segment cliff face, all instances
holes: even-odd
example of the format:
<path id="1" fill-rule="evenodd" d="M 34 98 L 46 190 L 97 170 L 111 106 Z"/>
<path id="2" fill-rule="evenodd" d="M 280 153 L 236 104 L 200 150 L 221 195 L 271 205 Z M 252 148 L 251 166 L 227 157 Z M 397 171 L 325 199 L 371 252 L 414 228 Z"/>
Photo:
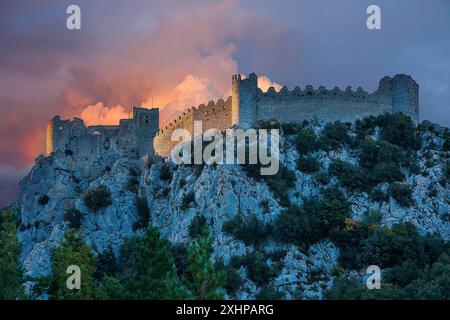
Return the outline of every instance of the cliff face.
<path id="1" fill-rule="evenodd" d="M 205 217 L 214 238 L 214 257 L 223 259 L 226 265 L 233 256 L 242 256 L 252 251 L 252 247 L 224 232 L 223 224 L 239 214 L 244 218 L 255 216 L 264 223 L 273 224 L 284 209 L 264 180 L 249 178 L 240 165 L 196 166 L 175 166 L 156 158 L 151 164 L 125 158 L 117 159 L 101 158 L 93 163 L 74 161 L 70 155 L 57 154 L 46 158 L 40 156 L 31 172 L 21 182 L 13 208 L 19 212 L 21 222 L 18 234 L 23 249 L 21 259 L 28 275 L 37 276 L 48 274 L 51 267 L 50 260 L 51 250 L 57 246 L 69 224 L 64 218 L 66 211 L 73 208 L 84 214 L 81 229 L 87 242 L 96 253 L 101 253 L 111 244 L 116 253 L 125 238 L 143 233 L 135 227 L 139 219 L 138 198 L 145 199 L 150 210 L 150 223 L 158 227 L 163 237 L 174 243 L 185 243 L 190 241 L 188 232 L 192 219 L 200 214 Z M 421 131 L 422 145 L 416 152 L 420 173 L 415 174 L 406 169 L 402 169 L 405 177 L 404 184 L 411 188 L 413 201 L 410 207 L 401 206 L 392 196 L 385 201 L 373 201 L 367 192 L 351 192 L 341 187 L 350 205 L 352 220 L 360 220 L 369 209 L 381 213 L 381 224 L 389 227 L 398 222 L 412 222 L 422 234 L 429 232 L 437 233 L 450 240 L 449 195 L 448 185 L 440 183 L 449 152 L 440 151 L 445 140 L 435 131 Z M 272 239 L 263 244 L 266 252 L 284 252 L 277 262 L 277 273 L 271 278 L 271 285 L 286 298 L 295 298 L 300 287 L 303 297 L 321 297 L 324 290 L 332 285 L 334 275 L 333 270 L 338 262 L 339 250 L 333 242 L 325 238 L 306 249 L 278 242 Z M 317 174 L 308 174 L 297 169 L 296 162 L 299 156 L 295 143 L 296 135 L 283 134 L 281 140 L 281 164 L 295 173 L 295 187 L 285 189 L 291 204 L 301 205 L 305 198 L 320 196 L 320 188 L 326 184 L 331 185 L 339 182 L 335 176 L 329 182 L 318 179 Z M 349 163 L 358 163 L 359 148 L 345 146 L 333 151 L 316 150 L 314 155 L 325 172 L 332 161 L 339 159 Z M 105 184 L 111 194 L 112 204 L 95 212 L 86 207 L 83 197 L 86 191 Z M 260 289 L 250 278 L 246 267 L 240 267 L 239 272 L 244 281 L 241 287 L 233 298 L 254 298 Z M 307 126 L 318 134 L 323 130 L 325 123 L 315 122 Z M 351 137 L 356 135 L 354 124 L 347 134 Z M 269 266 L 275 264 L 275 258 L 266 258 Z M 194 194 L 193 201 L 185 201 L 188 194 Z M 381 183 L 378 188 L 387 190 L 387 183 Z M 168 167 L 170 173 L 163 176 Z M 378 138 L 376 130 L 373 137 Z"/>

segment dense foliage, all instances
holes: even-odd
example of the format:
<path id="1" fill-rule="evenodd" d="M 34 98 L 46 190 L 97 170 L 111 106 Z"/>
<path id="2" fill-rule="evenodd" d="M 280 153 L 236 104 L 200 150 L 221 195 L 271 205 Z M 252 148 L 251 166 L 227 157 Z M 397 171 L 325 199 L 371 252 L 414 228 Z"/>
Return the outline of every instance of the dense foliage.
<path id="1" fill-rule="evenodd" d="M 112 204 L 111 194 L 106 185 L 100 185 L 95 188 L 87 190 L 84 196 L 84 202 L 87 208 L 95 212 L 96 212 L 103 208 L 107 207 Z"/>

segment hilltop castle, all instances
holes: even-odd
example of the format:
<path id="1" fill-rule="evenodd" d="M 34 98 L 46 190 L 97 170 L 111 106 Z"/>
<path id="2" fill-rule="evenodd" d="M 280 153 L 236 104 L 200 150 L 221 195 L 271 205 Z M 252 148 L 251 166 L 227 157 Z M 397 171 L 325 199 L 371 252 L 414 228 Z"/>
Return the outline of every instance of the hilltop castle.
<path id="1" fill-rule="evenodd" d="M 221 99 L 189 109 L 159 131 L 159 114 L 158 109 L 133 108 L 131 119 L 121 119 L 119 126 L 94 126 L 86 127 L 81 119 L 65 120 L 55 117 L 49 123 L 47 129 L 47 154 L 54 152 L 78 153 L 87 159 L 96 157 L 109 150 L 113 150 L 125 157 L 139 157 L 155 153 L 161 156 L 168 156 L 176 142 L 171 141 L 172 132 L 178 128 L 188 129 L 193 135 L 194 121 L 202 121 L 203 130 L 214 128 L 221 130 L 237 125 L 245 129 L 250 128 L 260 121 L 275 120 L 281 123 L 298 122 L 305 120 L 341 121 L 352 122 L 359 118 L 389 112 L 401 112 L 418 122 L 419 118 L 419 85 L 408 75 L 399 75 L 381 78 L 377 91 L 369 93 L 360 88 L 353 92 L 350 86 L 344 92 L 336 87 L 332 90 L 328 90 L 321 86 L 316 90 L 310 85 L 303 90 L 298 87 L 291 91 L 284 87 L 277 93 L 272 86 L 265 94 L 258 86 L 256 74 L 251 74 L 245 80 L 239 75 L 232 75 L 232 96 L 225 101 Z"/>

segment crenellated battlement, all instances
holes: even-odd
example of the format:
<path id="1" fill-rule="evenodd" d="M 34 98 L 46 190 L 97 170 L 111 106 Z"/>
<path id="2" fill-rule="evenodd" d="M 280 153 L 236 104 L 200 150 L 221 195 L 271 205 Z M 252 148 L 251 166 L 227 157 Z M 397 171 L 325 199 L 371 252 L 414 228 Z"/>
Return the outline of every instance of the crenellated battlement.
<path id="1" fill-rule="evenodd" d="M 156 152 L 161 155 L 168 156 L 172 147 L 176 142 L 171 141 L 172 132 L 179 127 L 189 130 L 192 135 L 194 121 L 202 121 L 203 129 L 215 128 L 223 130 L 236 124 L 245 129 L 254 126 L 258 121 L 275 120 L 281 123 L 294 122 L 300 122 L 304 120 L 343 121 L 352 122 L 359 118 L 389 112 L 401 112 L 409 116 L 417 122 L 419 118 L 418 85 L 409 75 L 397 75 L 393 78 L 387 77 L 382 78 L 376 91 L 370 93 L 359 87 L 354 91 L 350 85 L 344 91 L 338 87 L 328 89 L 322 86 L 316 89 L 309 84 L 303 89 L 299 87 L 289 90 L 285 85 L 278 93 L 272 86 L 265 93 L 259 88 L 256 74 L 250 74 L 247 78 L 237 75 L 232 75 L 232 96 L 225 100 L 211 101 L 207 104 L 202 104 L 197 107 L 192 107 L 157 133 L 154 144 Z"/>
<path id="2" fill-rule="evenodd" d="M 376 115 L 387 112 L 401 112 L 418 122 L 419 118 L 419 86 L 410 76 L 402 75 L 382 78 L 376 91 L 369 93 L 359 86 L 355 91 L 350 85 L 344 90 L 338 87 L 329 90 L 323 86 L 315 88 L 309 84 L 303 88 L 296 87 L 291 90 L 284 86 L 278 93 L 272 86 L 264 93 L 258 86 L 258 76 L 252 72 L 246 79 L 239 75 L 233 75 L 231 89 L 232 95 L 225 100 L 221 99 L 190 108 L 159 130 L 159 109 L 133 108 L 132 119 L 121 119 L 119 126 L 96 126 L 86 127 L 81 119 L 65 120 L 56 117 L 50 121 L 47 130 L 47 155 L 58 150 L 75 149 L 84 155 L 96 156 L 113 148 L 124 156 L 140 156 L 154 152 L 162 156 L 168 156 L 176 142 L 170 140 L 175 129 L 186 129 L 193 135 L 195 121 L 201 121 L 203 131 L 213 128 L 221 130 L 237 125 L 244 129 L 253 127 L 259 121 L 275 120 L 281 123 L 300 122 L 305 120 L 340 121 L 351 122 L 369 115 Z"/>

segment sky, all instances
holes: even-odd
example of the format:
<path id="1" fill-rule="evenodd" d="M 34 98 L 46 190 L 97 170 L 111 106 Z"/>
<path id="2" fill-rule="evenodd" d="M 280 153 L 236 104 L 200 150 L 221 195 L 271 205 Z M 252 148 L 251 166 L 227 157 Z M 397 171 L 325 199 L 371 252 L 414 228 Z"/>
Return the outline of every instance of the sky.
<path id="1" fill-rule="evenodd" d="M 420 117 L 450 128 L 450 0 L 380 0 L 282 0 L 278 1 L 256 0 L 237 1 L 229 0 L 191 0 L 187 1 L 159 0 L 86 0 L 82 1 L 48 0 L 33 1 L 19 0 L 1 0 L 0 5 L 0 207 L 7 205 L 13 200 L 19 180 L 27 174 L 37 156 L 44 153 L 46 124 L 55 114 L 65 118 L 80 117 L 88 124 L 118 124 L 118 119 L 127 117 L 133 105 L 160 108 L 161 127 L 186 108 L 229 96 L 232 74 L 258 73 L 262 87 L 286 85 L 290 88 L 307 85 L 332 87 L 361 86 L 368 92 L 375 91 L 382 76 L 408 73 L 420 84 Z M 81 9 L 81 30 L 67 30 L 66 25 L 66 7 L 76 3 Z M 371 3 L 381 7 L 382 30 L 370 30 L 366 28 L 367 8 Z"/>

